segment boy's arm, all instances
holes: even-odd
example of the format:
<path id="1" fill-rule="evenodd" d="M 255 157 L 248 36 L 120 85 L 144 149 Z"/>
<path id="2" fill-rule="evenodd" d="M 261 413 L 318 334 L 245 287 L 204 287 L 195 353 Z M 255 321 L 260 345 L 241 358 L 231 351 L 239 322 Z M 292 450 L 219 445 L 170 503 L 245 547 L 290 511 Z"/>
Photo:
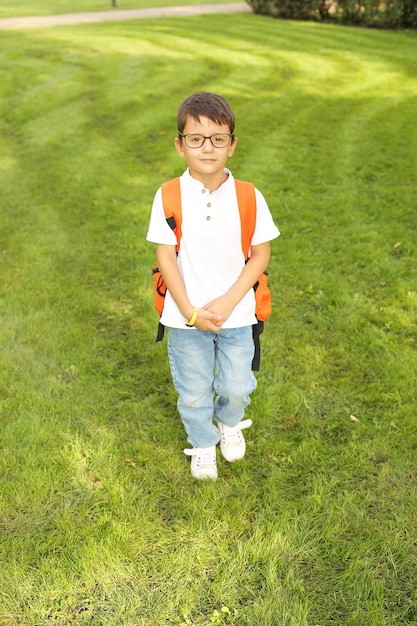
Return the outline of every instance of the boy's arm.
<path id="1" fill-rule="evenodd" d="M 187 321 L 192 319 L 194 311 L 194 306 L 189 299 L 181 276 L 178 268 L 176 251 L 174 245 L 156 244 L 156 254 L 160 272 L 170 293 L 182 314 Z M 222 321 L 220 315 L 216 313 L 200 309 L 196 320 L 193 325 L 201 330 L 216 332 L 221 328 Z"/>
<path id="2" fill-rule="evenodd" d="M 268 265 L 270 257 L 270 241 L 257 245 L 251 247 L 251 255 L 249 259 L 237 280 L 225 294 L 204 306 L 204 310 L 215 312 L 220 315 L 223 323 L 226 321 L 235 307 L 258 280 L 261 275 L 266 269 Z"/>

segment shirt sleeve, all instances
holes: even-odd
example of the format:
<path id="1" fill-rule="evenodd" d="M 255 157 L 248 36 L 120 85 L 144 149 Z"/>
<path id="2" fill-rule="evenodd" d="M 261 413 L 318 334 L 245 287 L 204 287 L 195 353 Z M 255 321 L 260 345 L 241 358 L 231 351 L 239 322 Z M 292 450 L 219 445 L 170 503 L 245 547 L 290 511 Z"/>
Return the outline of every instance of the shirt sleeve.
<path id="1" fill-rule="evenodd" d="M 174 232 L 167 223 L 162 202 L 162 193 L 160 188 L 155 195 L 153 203 L 149 225 L 146 240 L 152 243 L 170 245 L 177 245 L 176 236 Z"/>
<path id="2" fill-rule="evenodd" d="M 252 238 L 251 245 L 258 245 L 272 240 L 280 236 L 280 232 L 274 222 L 269 208 L 264 197 L 258 189 L 255 189 L 257 206 L 256 225 L 254 234 Z"/>

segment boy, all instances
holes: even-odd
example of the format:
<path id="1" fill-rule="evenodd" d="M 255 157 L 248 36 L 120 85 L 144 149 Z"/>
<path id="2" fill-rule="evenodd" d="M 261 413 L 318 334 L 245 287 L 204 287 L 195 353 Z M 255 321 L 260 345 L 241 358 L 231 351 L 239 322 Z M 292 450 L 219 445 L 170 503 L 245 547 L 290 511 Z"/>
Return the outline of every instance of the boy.
<path id="1" fill-rule="evenodd" d="M 270 254 L 270 240 L 280 236 L 263 196 L 256 190 L 256 225 L 251 244 L 249 261 L 245 262 L 241 241 L 241 225 L 233 176 L 225 166 L 228 158 L 233 155 L 238 141 L 234 134 L 235 116 L 229 104 L 223 97 L 207 92 L 199 92 L 188 97 L 180 106 L 177 117 L 178 137 L 174 140 L 178 154 L 186 159 L 188 167 L 180 179 L 182 207 L 182 233 L 180 249 L 176 256 L 176 236 L 166 221 L 160 188 L 155 195 L 147 237 L 148 241 L 155 243 L 159 268 L 167 287 L 167 291 L 161 321 L 168 329 L 168 353 L 173 383 L 178 395 L 178 409 L 192 448 L 183 451 L 191 457 L 191 473 L 196 479 L 217 478 L 216 445 L 219 441 L 223 457 L 230 462 L 243 458 L 246 445 L 241 430 L 251 425 L 251 420 L 241 421 L 251 393 L 256 388 L 256 380 L 251 370 L 254 349 L 251 326 L 256 323 L 253 286 L 268 265 Z"/>

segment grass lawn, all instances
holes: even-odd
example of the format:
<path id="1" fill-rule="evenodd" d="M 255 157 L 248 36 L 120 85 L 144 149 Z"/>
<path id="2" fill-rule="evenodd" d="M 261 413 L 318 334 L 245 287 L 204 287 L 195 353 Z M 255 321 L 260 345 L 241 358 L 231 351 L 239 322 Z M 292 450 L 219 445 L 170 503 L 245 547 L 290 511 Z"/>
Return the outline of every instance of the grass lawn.
<path id="1" fill-rule="evenodd" d="M 416 431 L 417 189 L 417 43 L 415 34 L 285 22 L 247 14 L 186 18 L 3 32 L 0 47 L 0 409 L 1 429 L 0 482 L 0 626 L 90 625 L 145 626 L 222 624 L 236 626 L 400 626 L 417 623 L 417 435 Z M 153 194 L 163 180 L 181 173 L 185 165 L 173 149 L 176 110 L 183 97 L 202 88 L 225 94 L 236 111 L 239 144 L 230 165 L 236 175 L 253 181 L 264 193 L 283 235 L 274 245 L 269 274 L 275 309 L 263 335 L 263 364 L 248 415 L 255 423 L 247 433 L 246 460 L 230 466 L 219 457 L 219 479 L 214 483 L 193 481 L 183 449 L 186 445 L 170 381 L 165 345 L 154 343 L 157 322 L 152 303 L 151 274 L 155 249 L 144 241 Z"/>
<path id="2" fill-rule="evenodd" d="M 82 12 L 88 12 L 112 10 L 112 0 L 3 0 L 0 7 L 0 18 L 27 16 L 60 14 Z M 137 9 L 153 7 L 153 8 L 177 6 L 192 6 L 202 4 L 222 4 L 242 1 L 240 0 L 116 0 L 116 9 Z"/>

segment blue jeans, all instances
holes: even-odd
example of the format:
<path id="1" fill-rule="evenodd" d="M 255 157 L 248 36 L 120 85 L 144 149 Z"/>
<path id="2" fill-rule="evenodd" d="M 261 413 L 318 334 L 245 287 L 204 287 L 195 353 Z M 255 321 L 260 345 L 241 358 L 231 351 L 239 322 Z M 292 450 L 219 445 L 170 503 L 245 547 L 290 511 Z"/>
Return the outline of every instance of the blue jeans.
<path id="1" fill-rule="evenodd" d="M 168 355 L 174 387 L 179 395 L 177 406 L 191 445 L 202 448 L 216 445 L 220 439 L 218 429 L 213 422 L 213 418 L 231 427 L 235 426 L 242 420 L 245 408 L 250 404 L 249 394 L 256 388 L 256 380 L 251 369 L 254 350 L 251 326 L 232 329 L 221 329 L 218 334 L 204 331 L 168 328 Z"/>

